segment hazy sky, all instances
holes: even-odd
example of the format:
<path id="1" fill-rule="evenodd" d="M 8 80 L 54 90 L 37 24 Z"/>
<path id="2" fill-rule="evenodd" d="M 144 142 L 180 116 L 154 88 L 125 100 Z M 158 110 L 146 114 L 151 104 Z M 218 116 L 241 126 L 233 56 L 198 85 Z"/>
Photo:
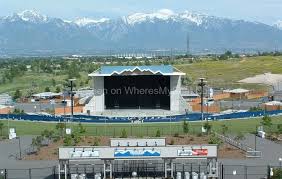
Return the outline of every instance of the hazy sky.
<path id="1" fill-rule="evenodd" d="M 69 20 L 79 17 L 89 17 L 93 18 L 108 17 L 116 17 L 137 12 L 150 12 L 165 8 L 170 9 L 176 12 L 181 12 L 186 10 L 223 17 L 227 17 L 235 19 L 242 19 L 262 22 L 272 24 L 278 20 L 282 20 L 282 0 L 0 0 L 0 16 L 12 15 L 15 12 L 19 12 L 26 9 L 31 9 L 36 10 L 43 14 L 54 17 L 58 17 Z"/>

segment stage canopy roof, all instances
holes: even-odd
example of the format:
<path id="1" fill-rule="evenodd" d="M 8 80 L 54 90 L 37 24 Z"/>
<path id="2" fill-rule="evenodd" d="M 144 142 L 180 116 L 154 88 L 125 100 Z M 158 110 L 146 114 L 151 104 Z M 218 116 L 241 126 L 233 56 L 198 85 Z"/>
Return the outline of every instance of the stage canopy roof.
<path id="1" fill-rule="evenodd" d="M 89 74 L 89 76 L 106 76 L 125 75 L 162 75 L 166 76 L 177 75 L 184 75 L 186 74 L 174 68 L 173 66 L 169 65 L 156 65 L 154 66 L 103 66 L 99 69 L 93 73 Z"/>

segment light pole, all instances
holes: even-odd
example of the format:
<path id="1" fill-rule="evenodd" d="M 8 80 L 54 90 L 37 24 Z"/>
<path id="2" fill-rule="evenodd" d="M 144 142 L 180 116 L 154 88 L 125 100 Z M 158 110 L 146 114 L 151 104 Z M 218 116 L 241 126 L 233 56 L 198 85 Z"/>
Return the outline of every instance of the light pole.
<path id="1" fill-rule="evenodd" d="M 73 109 L 74 105 L 73 98 L 75 93 L 73 91 L 73 84 L 75 80 L 76 82 L 76 79 L 69 79 L 70 83 L 70 88 L 71 102 L 71 119 L 73 119 Z"/>
<path id="2" fill-rule="evenodd" d="M 17 137 L 18 141 L 19 151 L 19 160 L 22 160 L 21 145 L 21 141 L 20 137 L 21 136 Z"/>
<path id="3" fill-rule="evenodd" d="M 204 120 L 203 105 L 204 91 L 204 86 L 206 85 L 206 81 L 205 80 L 204 82 L 205 78 L 199 78 L 200 82 L 199 81 L 198 86 L 202 87 L 201 88 L 201 120 L 203 121 Z"/>
<path id="4" fill-rule="evenodd" d="M 279 178 L 282 178 L 281 174 L 282 164 L 282 157 L 279 157 L 279 171 L 280 169 L 279 176 L 280 174 Z"/>

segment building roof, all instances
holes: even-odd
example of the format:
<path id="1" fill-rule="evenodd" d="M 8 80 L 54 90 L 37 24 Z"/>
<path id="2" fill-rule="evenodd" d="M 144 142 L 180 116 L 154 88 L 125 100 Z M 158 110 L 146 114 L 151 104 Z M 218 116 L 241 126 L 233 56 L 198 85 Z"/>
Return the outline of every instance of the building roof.
<path id="1" fill-rule="evenodd" d="M 34 97 L 43 97 L 41 98 L 48 97 L 52 97 L 59 96 L 62 94 L 60 93 L 46 92 L 42 92 L 44 93 L 40 93 L 32 95 Z"/>
<path id="2" fill-rule="evenodd" d="M 244 93 L 248 93 L 249 91 L 249 90 L 238 88 L 239 89 L 228 90 L 224 90 L 224 92 L 231 93 L 237 93 L 235 94 Z"/>
<path id="3" fill-rule="evenodd" d="M 104 76 L 123 75 L 134 75 L 137 71 L 137 74 L 144 74 L 146 73 L 152 75 L 186 75 L 173 67 L 174 66 L 168 65 L 155 65 L 153 66 L 103 66 L 98 70 L 91 74 L 88 75 L 91 76 Z"/>
<path id="4" fill-rule="evenodd" d="M 282 106 L 282 102 L 276 101 L 271 101 L 266 103 L 265 104 L 265 105 L 274 106 Z"/>

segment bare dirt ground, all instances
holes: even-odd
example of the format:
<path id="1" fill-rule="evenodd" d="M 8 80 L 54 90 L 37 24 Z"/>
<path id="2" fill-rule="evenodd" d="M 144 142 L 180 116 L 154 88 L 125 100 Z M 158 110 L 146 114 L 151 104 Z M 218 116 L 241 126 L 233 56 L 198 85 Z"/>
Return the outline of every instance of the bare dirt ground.
<path id="1" fill-rule="evenodd" d="M 37 153 L 38 154 L 27 155 L 24 160 L 57 160 L 58 158 L 58 148 L 63 145 L 63 140 L 59 140 L 58 142 L 55 142 L 41 148 Z M 208 136 L 196 136 L 189 135 L 185 136 L 181 136 L 175 137 L 168 136 L 166 137 L 166 141 L 167 145 L 190 145 L 207 144 L 208 142 Z M 226 158 L 231 159 L 236 158 L 236 159 L 240 158 L 244 158 L 244 153 L 241 151 L 227 144 L 222 144 L 219 148 L 219 158 Z M 99 142 L 99 146 L 109 146 L 110 144 L 110 139 L 109 137 L 96 137 L 88 136 L 86 137 L 82 137 L 82 138 L 81 142 L 76 146 L 94 146 L 94 141 L 98 138 Z"/>

